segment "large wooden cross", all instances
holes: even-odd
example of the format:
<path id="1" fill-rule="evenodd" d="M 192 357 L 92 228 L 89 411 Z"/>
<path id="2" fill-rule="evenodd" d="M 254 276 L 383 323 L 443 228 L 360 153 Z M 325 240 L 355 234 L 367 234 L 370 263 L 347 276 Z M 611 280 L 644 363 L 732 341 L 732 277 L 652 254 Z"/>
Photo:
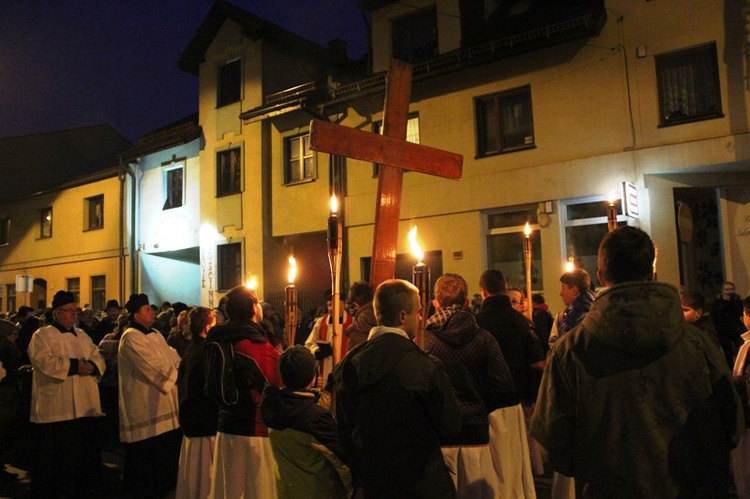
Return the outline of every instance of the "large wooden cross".
<path id="1" fill-rule="evenodd" d="M 411 86 L 412 65 L 393 59 L 386 80 L 386 91 L 383 118 L 382 135 L 358 130 L 327 122 L 314 120 L 311 124 L 310 137 L 310 146 L 313 150 L 380 164 L 370 281 L 374 288 L 384 281 L 395 277 L 396 251 L 397 247 L 403 170 L 411 170 L 452 179 L 460 179 L 462 172 L 462 156 L 426 146 L 407 142 L 406 137 Z"/>

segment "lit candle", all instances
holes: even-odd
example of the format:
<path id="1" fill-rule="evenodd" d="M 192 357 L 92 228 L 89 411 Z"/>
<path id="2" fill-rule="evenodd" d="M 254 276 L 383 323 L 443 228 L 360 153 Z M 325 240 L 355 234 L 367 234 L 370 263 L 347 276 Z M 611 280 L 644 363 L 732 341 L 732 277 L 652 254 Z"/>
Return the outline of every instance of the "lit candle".
<path id="1" fill-rule="evenodd" d="M 618 228 L 617 211 L 615 205 L 617 198 L 614 190 L 611 190 L 608 199 L 607 215 L 608 231 L 611 232 Z"/>
<path id="2" fill-rule="evenodd" d="M 328 220 L 328 229 L 327 233 L 328 253 L 329 263 L 331 268 L 332 288 L 332 334 L 333 364 L 336 365 L 342 356 L 342 333 L 342 326 L 339 319 L 341 314 L 340 297 L 340 273 L 342 257 L 343 241 L 343 227 L 341 217 L 338 216 L 338 201 L 335 195 L 332 194 L 330 202 L 330 214 Z"/>
<path id="3" fill-rule="evenodd" d="M 431 279 L 429 266 L 423 262 L 424 257 L 424 253 L 421 249 L 416 239 L 417 229 L 415 225 L 410 231 L 408 236 L 412 252 L 417 259 L 417 264 L 413 266 L 412 282 L 419 290 L 421 309 L 421 321 L 418 329 L 416 333 L 416 343 L 420 348 L 424 349 L 424 326 L 429 312 Z"/>
<path id="4" fill-rule="evenodd" d="M 257 279 L 255 276 L 251 276 L 251 277 L 247 282 L 245 286 L 249 289 L 255 291 L 257 287 Z"/>
<path id="5" fill-rule="evenodd" d="M 524 229 L 524 246 L 523 248 L 525 260 L 526 274 L 526 290 L 527 300 L 531 301 L 532 285 L 532 274 L 531 270 L 532 258 L 532 247 L 530 235 L 532 231 L 529 223 L 527 221 Z M 527 304 L 526 310 L 526 314 L 529 319 L 532 319 L 533 307 Z"/>
<path id="6" fill-rule="evenodd" d="M 290 255 L 289 260 L 288 281 L 289 284 L 285 287 L 285 332 L 287 347 L 295 345 L 297 321 L 298 321 L 297 313 L 298 307 L 298 291 L 294 283 L 296 278 L 297 270 L 296 261 L 294 257 Z"/>

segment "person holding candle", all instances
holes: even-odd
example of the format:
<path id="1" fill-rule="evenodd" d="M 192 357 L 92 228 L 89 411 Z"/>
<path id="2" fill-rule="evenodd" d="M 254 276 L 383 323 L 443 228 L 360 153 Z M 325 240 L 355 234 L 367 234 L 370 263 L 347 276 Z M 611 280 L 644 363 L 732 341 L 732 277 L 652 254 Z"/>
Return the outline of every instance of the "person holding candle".
<path id="1" fill-rule="evenodd" d="M 501 474 L 494 470 L 490 447 L 489 414 L 497 409 L 518 405 L 519 401 L 516 395 L 512 377 L 499 346 L 490 333 L 478 326 L 474 316 L 468 309 L 468 285 L 460 275 L 447 273 L 441 276 L 434 285 L 436 312 L 426 321 L 425 346 L 427 353 L 439 359 L 451 382 L 458 397 L 463 421 L 460 434 L 444 443 L 442 450 L 458 492 L 456 497 L 475 497 L 479 494 L 488 497 L 509 497 L 522 495 L 528 497 L 523 490 L 506 490 L 502 478 L 518 471 L 517 465 L 520 460 L 509 460 L 502 463 Z"/>
<path id="2" fill-rule="evenodd" d="M 606 289 L 598 295 L 591 309 L 580 324 L 554 344 L 548 358 L 532 423 L 532 433 L 548 452 L 550 464 L 555 471 L 575 478 L 577 496 L 597 498 L 628 497 L 729 497 L 729 456 L 743 429 L 742 406 L 721 352 L 707 335 L 698 334 L 683 318 L 677 289 L 669 284 L 653 281 L 654 244 L 648 234 L 632 226 L 623 226 L 605 235 L 598 249 L 598 278 Z"/>
<path id="3" fill-rule="evenodd" d="M 461 417 L 457 399 L 450 381 L 442 369 L 413 342 L 421 322 L 419 289 L 402 279 L 385 280 L 377 289 L 374 298 L 374 309 L 379 325 L 371 331 L 367 341 L 344 357 L 334 370 L 336 414 L 341 440 L 355 474 L 359 478 L 365 497 L 436 498 L 455 498 L 455 488 L 444 461 L 440 445 L 458 435 L 461 425 Z"/>

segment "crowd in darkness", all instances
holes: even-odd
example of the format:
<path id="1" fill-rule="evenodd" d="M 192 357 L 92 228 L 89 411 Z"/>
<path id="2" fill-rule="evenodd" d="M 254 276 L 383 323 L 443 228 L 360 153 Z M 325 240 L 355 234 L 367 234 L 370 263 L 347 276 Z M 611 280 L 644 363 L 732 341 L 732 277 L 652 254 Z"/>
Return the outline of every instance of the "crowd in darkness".
<path id="1" fill-rule="evenodd" d="M 0 456 L 31 476 L 31 497 L 102 497 L 102 451 L 116 453 L 123 458 L 122 497 L 336 497 L 536 497 L 534 477 L 553 472 L 553 497 L 750 497 L 750 437 L 747 430 L 750 329 L 750 297 L 742 299 L 730 281 L 710 305 L 701 294 L 652 280 L 654 246 L 647 233 L 627 225 L 607 234 L 599 246 L 597 277 L 603 288 L 594 290 L 587 270 L 574 269 L 560 276 L 560 293 L 565 309 L 553 314 L 540 294 L 528 300 L 523 291 L 509 286 L 501 270 L 489 269 L 481 274 L 478 294 L 469 295 L 469 284 L 459 274 L 447 273 L 436 279 L 429 317 L 422 317 L 419 291 L 410 283 L 392 278 L 375 288 L 364 282 L 353 283 L 338 308 L 330 300 L 297 325 L 295 345 L 286 344 L 283 317 L 244 285 L 231 289 L 214 309 L 177 302 L 152 305 L 147 294 L 132 294 L 124 305 L 110 299 L 101 315 L 78 303 L 73 293 L 58 290 L 49 309 L 39 312 L 23 305 L 12 317 L 0 319 Z M 0 489 L 19 478 L 1 464 Z"/>

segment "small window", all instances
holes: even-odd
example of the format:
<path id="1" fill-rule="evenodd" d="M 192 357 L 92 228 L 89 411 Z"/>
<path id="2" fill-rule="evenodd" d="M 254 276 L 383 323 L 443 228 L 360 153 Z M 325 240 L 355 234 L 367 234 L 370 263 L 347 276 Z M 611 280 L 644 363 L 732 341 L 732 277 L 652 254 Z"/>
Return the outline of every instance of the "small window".
<path id="1" fill-rule="evenodd" d="M 660 126 L 667 126 L 714 118 L 722 116 L 721 94 L 718 71 L 716 46 L 714 42 L 685 50 L 655 56 L 660 114 Z"/>
<path id="2" fill-rule="evenodd" d="M 535 147 L 530 86 L 516 89 L 475 99 L 477 127 L 477 153 L 478 157 L 526 149 Z"/>
<path id="3" fill-rule="evenodd" d="M 419 115 L 415 114 L 409 116 L 407 123 L 406 141 L 411 143 L 420 144 Z M 373 124 L 373 133 L 382 134 L 382 121 L 378 121 Z M 375 163 L 373 166 L 373 178 L 378 178 L 380 164 Z"/>
<path id="4" fill-rule="evenodd" d="M 430 60 L 438 55 L 437 11 L 435 5 L 429 8 L 421 9 L 415 13 L 396 19 L 392 21 L 392 51 L 394 58 L 414 64 Z"/>
<path id="5" fill-rule="evenodd" d="M 52 238 L 52 207 L 42 209 L 39 213 L 40 227 L 40 238 Z"/>
<path id="6" fill-rule="evenodd" d="M 235 148 L 217 152 L 217 196 L 224 196 L 241 192 L 242 188 L 241 155 L 241 148 Z"/>
<path id="7" fill-rule="evenodd" d="M 103 209 L 104 195 L 99 195 L 85 199 L 86 218 L 84 228 L 84 230 L 103 229 Z"/>
<path id="8" fill-rule="evenodd" d="M 8 312 L 16 312 L 16 284 L 8 284 L 7 287 Z"/>
<path id="9" fill-rule="evenodd" d="M 241 59 L 236 59 L 225 64 L 219 68 L 218 81 L 217 107 L 222 107 L 241 100 Z"/>
<path id="10" fill-rule="evenodd" d="M 91 276 L 91 306 L 94 311 L 100 311 L 104 310 L 106 297 L 106 276 Z"/>
<path id="11" fill-rule="evenodd" d="M 0 246 L 4 246 L 9 245 L 10 241 L 10 218 L 0 218 Z"/>
<path id="12" fill-rule="evenodd" d="M 291 184 L 306 181 L 314 180 L 317 176 L 314 153 L 310 148 L 310 133 L 287 138 L 284 141 L 285 147 L 284 158 L 285 172 L 284 176 L 285 180 L 285 184 Z"/>
<path id="13" fill-rule="evenodd" d="M 185 181 L 184 178 L 184 170 L 183 166 L 168 168 L 164 172 L 165 201 L 163 206 L 163 210 L 166 210 L 183 206 L 183 197 Z"/>
<path id="14" fill-rule="evenodd" d="M 229 290 L 238 285 L 242 284 L 242 243 L 230 243 L 232 244 L 221 245 L 217 246 L 218 280 L 218 286 L 219 290 Z"/>
<path id="15" fill-rule="evenodd" d="M 67 291 L 73 294 L 75 298 L 76 303 L 80 304 L 80 278 L 70 278 L 66 279 L 67 285 Z"/>

